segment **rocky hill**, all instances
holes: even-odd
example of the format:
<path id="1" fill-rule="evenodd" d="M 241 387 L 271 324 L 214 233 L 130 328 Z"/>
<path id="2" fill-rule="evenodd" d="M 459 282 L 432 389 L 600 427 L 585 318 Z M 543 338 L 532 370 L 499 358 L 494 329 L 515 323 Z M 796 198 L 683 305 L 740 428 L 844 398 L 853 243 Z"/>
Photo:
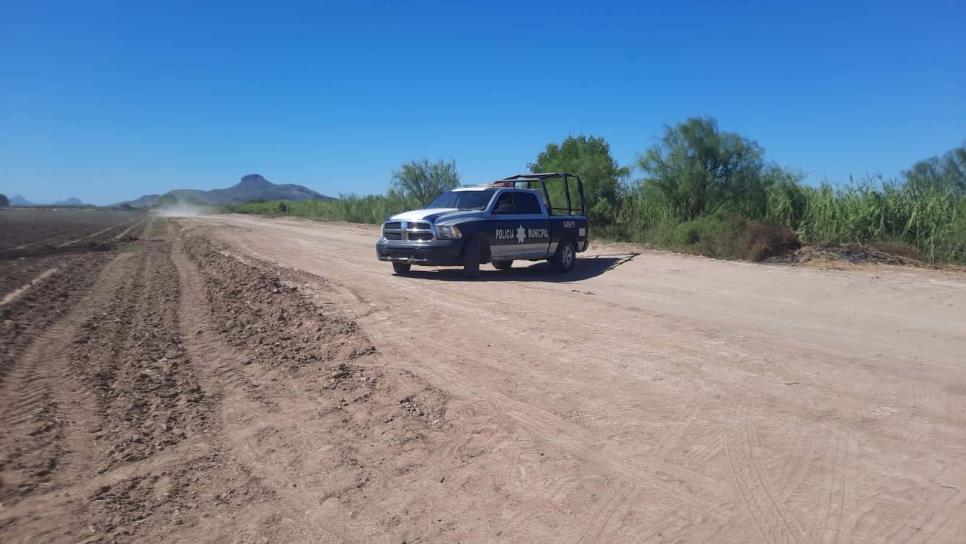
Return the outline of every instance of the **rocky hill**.
<path id="1" fill-rule="evenodd" d="M 47 203 L 36 203 L 29 200 L 18 194 L 9 198 L 10 205 L 13 206 L 85 206 L 84 202 L 75 197 L 70 197 L 66 199 Z"/>
<path id="2" fill-rule="evenodd" d="M 312 200 L 316 199 L 333 200 L 334 198 L 316 192 L 301 185 L 287 184 L 274 184 L 258 174 L 251 174 L 243 177 L 239 183 L 229 188 L 208 190 L 186 189 L 181 189 L 170 191 L 162 195 L 156 194 L 145 195 L 137 199 L 120 203 L 133 207 L 152 207 L 172 199 L 180 203 L 188 204 L 217 206 L 221 205 L 242 203 L 257 200 Z"/>
<path id="3" fill-rule="evenodd" d="M 22 196 L 17 194 L 9 198 L 10 204 L 13 206 L 31 206 L 36 205 Z"/>

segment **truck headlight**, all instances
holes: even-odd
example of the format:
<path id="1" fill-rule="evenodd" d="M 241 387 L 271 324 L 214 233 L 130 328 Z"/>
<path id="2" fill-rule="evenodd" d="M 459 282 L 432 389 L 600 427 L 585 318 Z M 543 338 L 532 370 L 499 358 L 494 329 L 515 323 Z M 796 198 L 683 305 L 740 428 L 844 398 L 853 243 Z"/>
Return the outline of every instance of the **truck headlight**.
<path id="1" fill-rule="evenodd" d="M 458 239 L 462 237 L 460 230 L 455 226 L 436 226 L 437 236 L 438 239 Z"/>

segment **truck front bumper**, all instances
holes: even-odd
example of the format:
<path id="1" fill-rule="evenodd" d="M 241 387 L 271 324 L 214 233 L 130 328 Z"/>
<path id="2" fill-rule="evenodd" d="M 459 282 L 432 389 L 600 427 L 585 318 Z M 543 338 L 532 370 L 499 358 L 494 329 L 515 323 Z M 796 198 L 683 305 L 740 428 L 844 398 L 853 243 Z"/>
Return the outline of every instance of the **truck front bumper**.
<path id="1" fill-rule="evenodd" d="M 461 240 L 436 240 L 415 243 L 410 241 L 400 241 L 381 239 L 376 245 L 378 260 L 412 264 L 436 266 L 446 266 L 462 264 L 461 257 Z"/>

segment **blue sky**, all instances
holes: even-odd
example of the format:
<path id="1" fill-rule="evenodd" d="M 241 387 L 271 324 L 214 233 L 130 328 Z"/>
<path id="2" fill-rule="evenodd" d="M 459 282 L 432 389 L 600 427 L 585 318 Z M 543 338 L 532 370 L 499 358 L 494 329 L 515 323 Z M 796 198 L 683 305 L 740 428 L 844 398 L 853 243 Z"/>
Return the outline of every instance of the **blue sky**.
<path id="1" fill-rule="evenodd" d="M 232 185 L 244 174 L 257 172 L 276 182 L 300 183 L 328 194 L 382 192 L 398 164 L 418 157 L 455 159 L 465 182 L 479 182 L 521 171 L 548 142 L 581 133 L 605 136 L 621 164 L 629 164 L 660 137 L 662 127 L 696 115 L 716 116 L 721 127 L 757 140 L 774 162 L 805 172 L 809 183 L 872 174 L 893 176 L 916 161 L 966 143 L 966 3 L 961 1 L 875 2 L 570 2 L 385 2 L 64 2 L 0 0 L 0 192 L 46 201 L 71 196 L 102 204 L 179 187 L 212 188 Z"/>

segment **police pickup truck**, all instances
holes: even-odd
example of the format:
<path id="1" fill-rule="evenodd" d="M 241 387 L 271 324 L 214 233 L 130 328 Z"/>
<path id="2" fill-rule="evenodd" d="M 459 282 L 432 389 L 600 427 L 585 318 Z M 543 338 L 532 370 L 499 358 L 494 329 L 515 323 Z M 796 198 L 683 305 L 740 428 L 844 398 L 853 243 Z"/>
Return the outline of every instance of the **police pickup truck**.
<path id="1" fill-rule="evenodd" d="M 462 266 L 467 277 L 479 276 L 480 265 L 488 262 L 500 270 L 509 270 L 514 260 L 548 260 L 558 271 L 567 272 L 573 269 L 577 253 L 588 249 L 588 221 L 585 215 L 582 180 L 577 175 L 566 173 L 540 173 L 513 176 L 485 185 L 463 187 L 444 192 L 422 209 L 405 212 L 391 217 L 383 224 L 376 250 L 379 260 L 392 262 L 395 273 L 404 274 L 410 271 L 412 265 L 445 266 Z M 557 200 L 558 208 L 551 205 L 551 197 Z"/>

